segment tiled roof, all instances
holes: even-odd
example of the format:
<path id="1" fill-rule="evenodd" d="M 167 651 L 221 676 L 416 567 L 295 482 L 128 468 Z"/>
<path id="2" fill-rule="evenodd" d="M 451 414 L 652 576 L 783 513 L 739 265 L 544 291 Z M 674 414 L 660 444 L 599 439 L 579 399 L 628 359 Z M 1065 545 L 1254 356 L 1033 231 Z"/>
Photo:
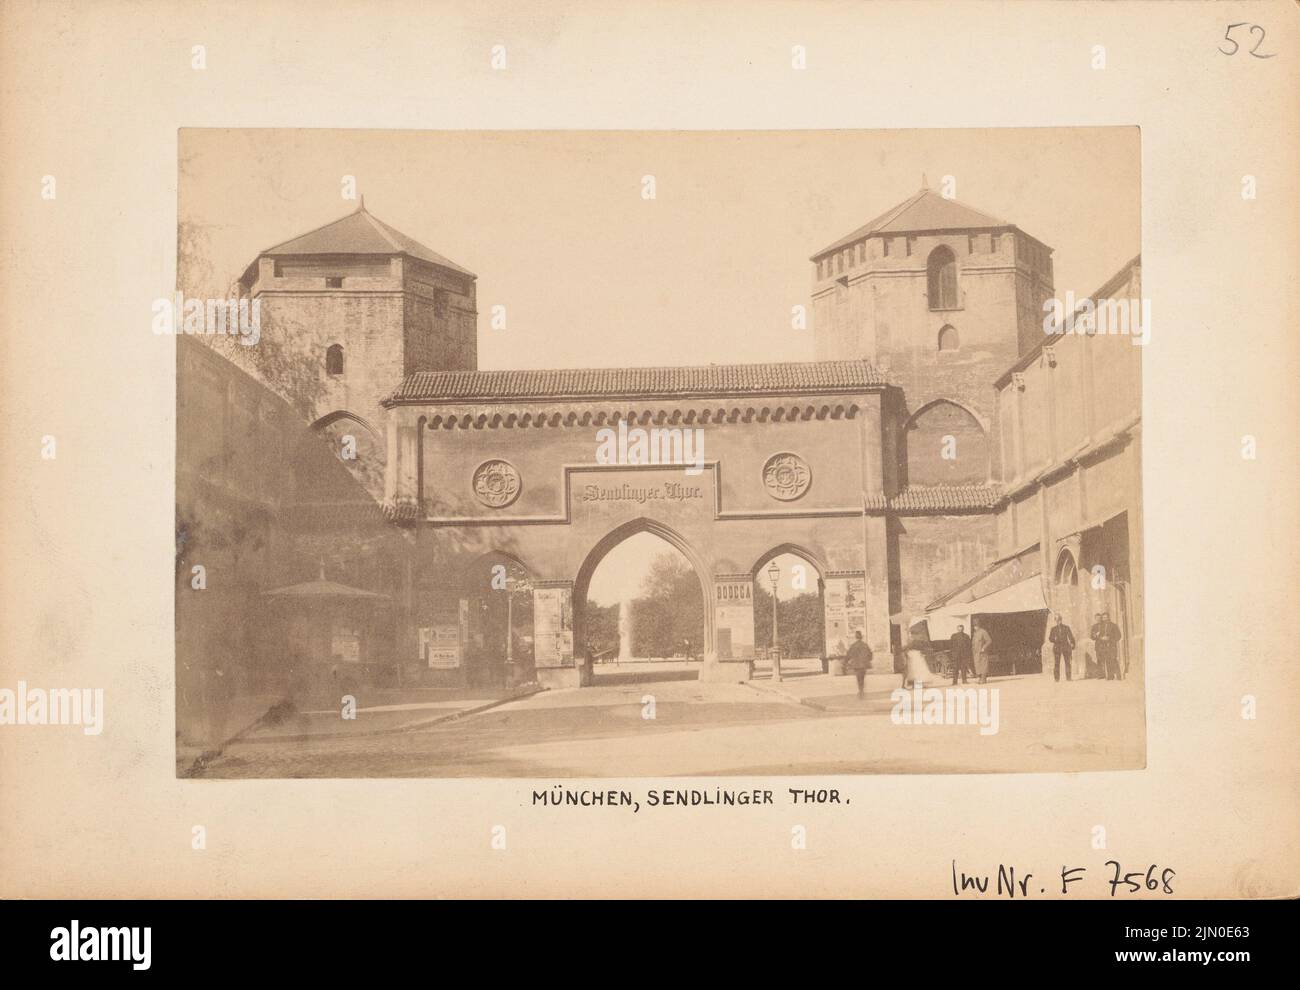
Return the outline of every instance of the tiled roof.
<path id="1" fill-rule="evenodd" d="M 884 375 L 864 360 L 834 361 L 664 367 L 490 371 L 417 372 L 407 377 L 386 403 L 430 401 L 487 401 L 499 399 L 577 399 L 635 396 L 705 396 L 837 392 L 886 386 Z"/>
<path id="2" fill-rule="evenodd" d="M 391 521 L 406 521 L 419 519 L 422 514 L 421 508 L 414 498 L 404 498 L 396 500 L 387 501 L 383 504 L 382 509 L 384 516 Z"/>
<path id="3" fill-rule="evenodd" d="M 305 530 L 312 529 L 351 527 L 382 524 L 386 518 L 391 518 L 383 505 L 373 501 L 357 501 L 353 502 L 300 502 L 288 504 L 284 507 L 286 516 L 294 527 Z"/>
<path id="4" fill-rule="evenodd" d="M 406 254 L 471 277 L 473 273 L 372 216 L 362 204 L 353 213 L 333 222 L 261 252 L 265 256 L 317 255 L 383 255 Z"/>
<path id="5" fill-rule="evenodd" d="M 1001 496 L 1000 489 L 995 485 L 964 485 L 910 486 L 889 500 L 890 508 L 900 511 L 985 510 L 992 509 Z"/>
<path id="6" fill-rule="evenodd" d="M 1013 225 L 951 199 L 946 199 L 928 188 L 924 188 L 916 194 L 815 254 L 814 259 L 874 234 L 897 233 L 917 231 L 971 230 L 1012 227 Z"/>

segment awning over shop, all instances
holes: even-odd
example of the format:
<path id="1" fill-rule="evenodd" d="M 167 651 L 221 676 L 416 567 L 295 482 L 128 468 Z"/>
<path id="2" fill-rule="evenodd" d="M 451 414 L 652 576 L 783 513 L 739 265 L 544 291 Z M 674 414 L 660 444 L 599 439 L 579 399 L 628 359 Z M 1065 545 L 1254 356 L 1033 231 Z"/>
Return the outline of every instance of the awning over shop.
<path id="1" fill-rule="evenodd" d="M 1041 580 L 1037 574 L 1005 588 L 976 600 L 963 607 L 972 614 L 1001 614 L 1019 612 L 1048 610 L 1048 605 L 1043 594 Z"/>
<path id="2" fill-rule="evenodd" d="M 267 597 L 291 599 L 348 599 L 387 600 L 388 596 L 369 591 L 348 586 L 325 579 L 322 567 L 319 579 L 271 590 L 264 593 Z"/>
<path id="3" fill-rule="evenodd" d="M 962 624 L 969 635 L 971 616 L 1039 611 L 1048 610 L 1041 583 L 1041 564 L 1037 545 L 1023 552 L 996 562 L 976 577 L 931 603 L 926 612 L 913 618 L 911 626 L 926 622 L 930 640 L 946 639 L 954 633 L 958 624 Z"/>

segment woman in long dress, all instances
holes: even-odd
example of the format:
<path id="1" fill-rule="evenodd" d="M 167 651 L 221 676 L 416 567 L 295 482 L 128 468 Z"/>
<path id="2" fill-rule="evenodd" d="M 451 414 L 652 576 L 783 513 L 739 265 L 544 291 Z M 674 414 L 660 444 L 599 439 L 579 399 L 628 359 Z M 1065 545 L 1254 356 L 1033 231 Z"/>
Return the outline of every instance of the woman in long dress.
<path id="1" fill-rule="evenodd" d="M 905 646 L 904 655 L 903 688 L 909 689 L 917 682 L 923 683 L 932 680 L 932 675 L 926 662 L 925 655 L 921 648 L 921 644 L 917 639 L 911 639 Z"/>

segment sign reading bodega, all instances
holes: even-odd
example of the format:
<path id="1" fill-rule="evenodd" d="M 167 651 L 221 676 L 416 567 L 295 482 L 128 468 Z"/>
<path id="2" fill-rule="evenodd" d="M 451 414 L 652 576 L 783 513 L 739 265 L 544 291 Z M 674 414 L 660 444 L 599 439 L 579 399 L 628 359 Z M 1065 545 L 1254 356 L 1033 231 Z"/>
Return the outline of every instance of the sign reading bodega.
<path id="1" fill-rule="evenodd" d="M 638 427 L 629 428 L 626 420 L 619 420 L 617 432 L 607 426 L 596 431 L 596 463 L 604 465 L 618 464 L 639 465 L 683 465 L 687 475 L 700 475 L 704 469 L 704 432 L 702 428 L 653 428 L 649 430 Z"/>

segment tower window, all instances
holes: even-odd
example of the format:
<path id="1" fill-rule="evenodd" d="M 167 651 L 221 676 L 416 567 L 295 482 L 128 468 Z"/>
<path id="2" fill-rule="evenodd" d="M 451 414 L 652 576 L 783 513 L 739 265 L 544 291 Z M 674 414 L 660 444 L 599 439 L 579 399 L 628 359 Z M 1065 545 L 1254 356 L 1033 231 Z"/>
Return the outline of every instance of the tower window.
<path id="1" fill-rule="evenodd" d="M 342 277 L 326 277 L 326 288 L 342 288 L 343 281 Z"/>
<path id="2" fill-rule="evenodd" d="M 939 246 L 931 252 L 927 265 L 927 289 L 930 310 L 957 309 L 958 303 L 957 263 L 953 252 L 947 246 Z"/>
<path id="3" fill-rule="evenodd" d="M 959 338 L 957 330 L 952 325 L 945 325 L 940 331 L 938 337 L 938 350 L 942 352 L 945 351 L 956 351 L 959 347 Z"/>
<path id="4" fill-rule="evenodd" d="M 448 293 L 444 290 L 439 289 L 434 291 L 434 313 L 437 318 L 443 318 L 447 315 L 448 301 Z"/>
<path id="5" fill-rule="evenodd" d="M 326 370 L 329 375 L 342 375 L 344 370 L 344 355 L 342 346 L 339 344 L 331 344 L 327 350 L 326 355 Z"/>

